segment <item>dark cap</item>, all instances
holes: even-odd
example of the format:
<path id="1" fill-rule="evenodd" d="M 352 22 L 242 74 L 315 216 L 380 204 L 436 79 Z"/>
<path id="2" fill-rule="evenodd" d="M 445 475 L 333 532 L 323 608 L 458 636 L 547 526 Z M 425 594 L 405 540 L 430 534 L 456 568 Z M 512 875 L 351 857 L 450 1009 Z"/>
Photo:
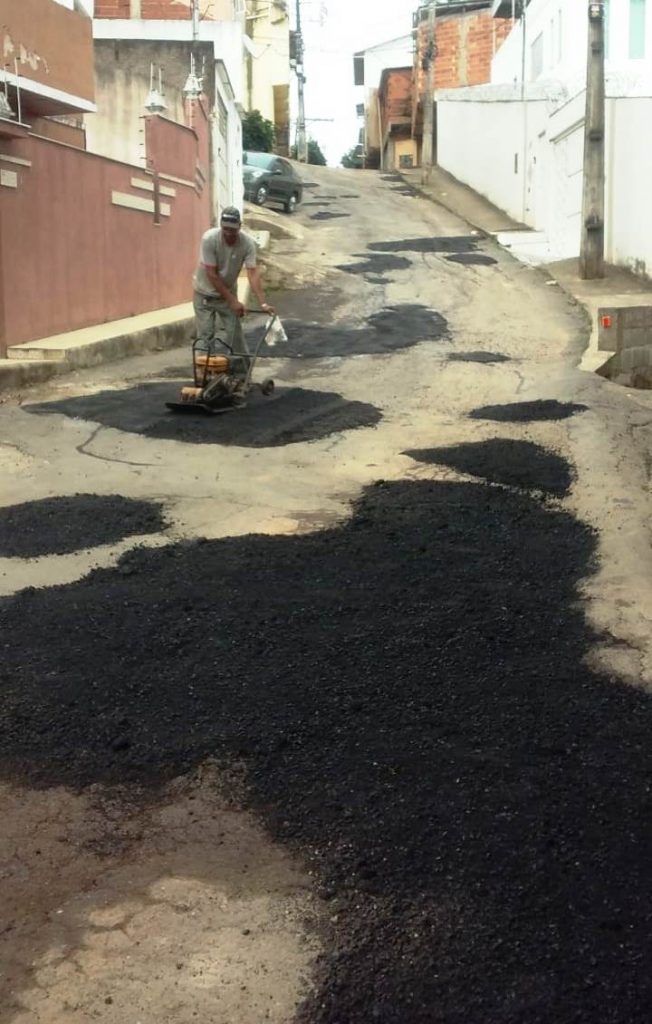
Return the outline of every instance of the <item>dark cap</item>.
<path id="1" fill-rule="evenodd" d="M 225 207 L 221 214 L 220 221 L 222 225 L 238 227 L 241 225 L 241 218 L 240 211 L 234 207 Z"/>

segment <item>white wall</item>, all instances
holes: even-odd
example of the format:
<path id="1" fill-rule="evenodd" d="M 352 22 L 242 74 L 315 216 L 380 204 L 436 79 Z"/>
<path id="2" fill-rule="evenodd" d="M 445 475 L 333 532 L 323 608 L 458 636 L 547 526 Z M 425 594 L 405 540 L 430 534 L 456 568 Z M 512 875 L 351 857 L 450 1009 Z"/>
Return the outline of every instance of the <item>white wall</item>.
<path id="1" fill-rule="evenodd" d="M 242 123 L 238 110 L 218 74 L 216 80 L 216 88 L 227 110 L 228 118 L 228 127 L 226 143 L 226 160 L 227 166 L 226 179 L 223 183 L 217 164 L 219 156 L 218 149 L 222 144 L 218 114 L 215 110 L 212 115 L 213 149 L 216 163 L 214 195 L 217 209 L 213 212 L 216 216 L 221 209 L 231 204 L 242 210 L 244 195 L 242 172 Z"/>
<path id="2" fill-rule="evenodd" d="M 586 71 L 588 16 L 588 3 L 583 0 L 532 0 L 527 9 L 526 26 L 526 81 L 534 80 L 532 61 L 532 46 L 541 34 L 543 43 L 543 66 L 539 79 L 553 78 L 565 81 L 585 81 Z M 631 60 L 629 54 L 630 0 L 609 0 L 607 71 L 624 72 L 645 77 L 652 76 L 652 0 L 647 0 L 646 37 L 646 55 L 644 60 Z M 521 82 L 523 23 L 519 21 L 495 56 L 492 65 L 492 84 Z"/>
<path id="3" fill-rule="evenodd" d="M 442 92 L 438 104 L 438 152 L 440 165 L 524 224 L 545 232 L 556 258 L 568 258 L 580 255 L 585 92 L 571 94 L 559 86 L 529 86 L 526 104 L 520 102 L 520 87 L 491 86 Z M 632 96 L 615 95 L 610 87 L 607 103 L 606 163 L 606 260 L 652 276 L 652 101 L 652 92 L 631 88 Z"/>
<path id="4" fill-rule="evenodd" d="M 481 86 L 470 89 L 447 90 L 438 92 L 438 159 L 442 167 L 518 220 L 538 228 L 542 218 L 529 194 L 533 190 L 535 169 L 540 166 L 536 151 L 539 134 L 544 128 L 547 117 L 545 96 L 526 104 L 528 149 L 527 162 L 523 145 L 524 129 L 524 106 L 519 100 L 521 90 L 508 86 Z"/>
<path id="5" fill-rule="evenodd" d="M 607 174 L 609 178 L 607 214 L 607 258 L 612 262 L 623 265 L 652 277 L 652 131 L 652 96 L 609 99 L 607 106 Z"/>

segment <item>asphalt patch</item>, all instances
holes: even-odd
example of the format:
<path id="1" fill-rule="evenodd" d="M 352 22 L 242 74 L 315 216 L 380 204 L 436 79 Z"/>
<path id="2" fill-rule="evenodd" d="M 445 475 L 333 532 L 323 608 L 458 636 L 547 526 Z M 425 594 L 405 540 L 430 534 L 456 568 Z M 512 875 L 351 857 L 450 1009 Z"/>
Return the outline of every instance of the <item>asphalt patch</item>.
<path id="1" fill-rule="evenodd" d="M 403 178 L 398 174 L 391 173 L 393 174 L 381 174 L 379 179 L 385 182 L 394 182 L 403 183 Z"/>
<path id="2" fill-rule="evenodd" d="M 310 219 L 323 221 L 327 220 L 344 218 L 352 216 L 350 214 L 341 212 L 320 211 L 320 212 L 310 215 Z"/>
<path id="3" fill-rule="evenodd" d="M 0 557 L 34 558 L 49 555 L 60 555 L 120 541 L 129 536 L 159 533 L 166 526 L 161 507 L 155 503 L 128 498 L 118 495 L 75 494 L 68 496 L 59 496 L 0 508 Z"/>
<path id="4" fill-rule="evenodd" d="M 214 416 L 206 416 L 172 413 L 165 408 L 165 402 L 176 399 L 179 390 L 166 383 L 147 383 L 123 390 L 115 390 L 23 407 L 27 411 L 42 414 L 60 414 L 97 423 L 107 427 L 152 438 L 195 444 L 263 448 L 320 440 L 332 434 L 363 427 L 375 427 L 382 418 L 380 411 L 371 404 L 348 401 L 338 394 L 299 388 L 278 387 L 272 396 L 266 397 L 254 390 L 248 397 L 246 406 Z"/>
<path id="5" fill-rule="evenodd" d="M 302 204 L 305 207 L 314 207 L 318 206 L 323 207 L 329 207 L 333 205 L 331 201 L 317 200 L 309 201 Z"/>
<path id="6" fill-rule="evenodd" d="M 408 185 L 402 185 L 400 186 L 392 187 L 390 191 L 406 196 L 413 198 L 417 198 L 419 194 L 416 189 Z"/>
<path id="7" fill-rule="evenodd" d="M 394 279 L 381 276 L 366 275 L 364 279 L 367 283 L 377 285 L 384 285 L 389 284 L 394 282 Z"/>
<path id="8" fill-rule="evenodd" d="M 336 269 L 355 275 L 372 273 L 379 274 L 389 271 L 407 269 L 412 266 L 412 261 L 407 258 L 389 254 L 374 254 L 369 256 L 361 254 L 355 254 L 360 257 L 360 261 L 355 263 L 337 265 Z"/>
<path id="9" fill-rule="evenodd" d="M 384 241 L 371 243 L 366 247 L 373 251 L 382 252 L 453 253 L 471 253 L 477 251 L 478 239 L 473 236 L 453 236 L 449 237 L 429 237 L 406 239 L 398 241 Z"/>
<path id="10" fill-rule="evenodd" d="M 422 305 L 416 304 L 404 304 L 385 308 L 369 317 L 364 326 L 327 325 L 284 318 L 283 322 L 289 342 L 269 349 L 263 346 L 262 352 L 265 356 L 278 358 L 297 357 L 321 358 L 360 355 L 386 354 L 411 347 L 423 341 L 436 341 L 447 340 L 449 336 L 447 321 L 441 314 Z"/>
<path id="11" fill-rule="evenodd" d="M 527 490 L 541 491 L 559 498 L 568 493 L 573 479 L 570 465 L 566 459 L 536 444 L 525 441 L 496 438 L 480 442 L 465 443 L 448 447 L 439 447 L 406 451 L 405 454 L 420 462 L 436 465 L 444 465 L 459 471 L 494 483 L 517 487 Z"/>
<path id="12" fill-rule="evenodd" d="M 447 357 L 448 361 L 455 362 L 468 362 L 482 364 L 495 364 L 510 361 L 510 357 L 503 354 L 487 351 L 470 351 L 468 352 L 457 352 L 449 353 Z"/>
<path id="13" fill-rule="evenodd" d="M 566 419 L 588 409 L 586 405 L 552 400 L 536 400 L 534 401 L 483 406 L 472 411 L 469 416 L 474 419 L 490 420 L 497 422 L 522 422 L 553 421 Z"/>
<path id="14" fill-rule="evenodd" d="M 347 525 L 310 535 L 241 537 L 141 551 L 72 585 L 24 593 L 0 602 L 0 772 L 13 783 L 78 788 L 107 783 L 160 785 L 212 758 L 225 767 L 244 766 L 249 803 L 275 840 L 304 862 L 331 917 L 315 984 L 296 1016 L 304 1024 L 423 1024 L 460 1022 L 649 1024 L 651 1007 L 652 877 L 649 858 L 652 701 L 649 694 L 592 671 L 586 663 L 596 639 L 581 611 L 580 589 L 596 566 L 596 537 L 581 521 L 522 493 L 477 484 L 424 481 L 381 484 L 367 490 Z"/>
<path id="15" fill-rule="evenodd" d="M 341 194 L 338 198 L 350 200 L 361 198 L 359 194 Z"/>
<path id="16" fill-rule="evenodd" d="M 466 266 L 479 265 L 484 266 L 495 265 L 498 261 L 492 257 L 482 253 L 454 253 L 446 256 L 446 261 Z"/>

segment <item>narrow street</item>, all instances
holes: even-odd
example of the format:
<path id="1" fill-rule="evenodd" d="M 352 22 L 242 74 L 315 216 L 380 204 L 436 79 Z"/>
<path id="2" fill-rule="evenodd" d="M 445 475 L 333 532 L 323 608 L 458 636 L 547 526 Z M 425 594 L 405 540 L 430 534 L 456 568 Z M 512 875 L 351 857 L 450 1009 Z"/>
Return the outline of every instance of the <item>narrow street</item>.
<path id="1" fill-rule="evenodd" d="M 312 186 L 294 218 L 257 211 L 276 236 L 264 257 L 287 287 L 271 293 L 290 340 L 268 351 L 256 374 L 277 380 L 273 397 L 253 396 L 245 408 L 213 418 L 175 417 L 164 408 L 190 374 L 188 350 L 161 352 L 75 373 L 0 402 L 0 767 L 0 1024 L 192 1024 L 431 1024 L 648 1024 L 652 1016 L 650 825 L 652 688 L 649 484 L 652 400 L 577 369 L 590 326 L 584 313 L 555 285 L 389 174 L 310 168 Z"/>

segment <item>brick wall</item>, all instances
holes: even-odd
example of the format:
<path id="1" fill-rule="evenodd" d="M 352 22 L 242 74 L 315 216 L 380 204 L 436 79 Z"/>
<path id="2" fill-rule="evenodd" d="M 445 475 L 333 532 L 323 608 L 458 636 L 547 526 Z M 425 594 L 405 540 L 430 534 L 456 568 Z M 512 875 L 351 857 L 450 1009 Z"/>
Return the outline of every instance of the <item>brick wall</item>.
<path id="1" fill-rule="evenodd" d="M 490 81 L 492 58 L 511 30 L 511 19 L 497 19 L 492 17 L 490 9 L 462 14 L 437 17 L 436 25 L 435 89 L 443 89 L 482 84 Z M 417 87 L 415 91 L 419 100 L 423 97 L 426 87 L 426 74 L 423 70 L 422 65 L 429 41 L 429 30 L 427 22 L 421 22 L 418 34 L 418 52 L 415 75 Z"/>
<path id="2" fill-rule="evenodd" d="M 130 17 L 130 0 L 95 0 L 94 16 L 100 18 L 120 18 L 122 19 Z"/>
<path id="3" fill-rule="evenodd" d="M 197 163 L 207 167 L 210 124 L 202 105 L 194 108 L 193 131 L 155 116 L 147 119 L 148 164 L 152 171 L 185 179 L 180 181 L 159 180 L 166 191 L 159 196 L 166 207 L 156 222 L 155 177 L 141 167 L 113 161 L 60 142 L 32 135 L 3 143 L 0 165 L 8 155 L 21 161 L 5 164 L 17 176 L 16 187 L 0 189 L 0 359 L 7 346 L 184 302 L 191 297 L 191 283 L 200 237 L 211 222 L 210 189 L 199 186 Z M 24 301 L 33 292 L 34 253 L 47 253 L 47 287 L 39 290 L 38 301 Z"/>
<path id="4" fill-rule="evenodd" d="M 383 73 L 379 97 L 384 133 L 390 123 L 405 122 L 409 124 L 411 115 L 412 68 L 403 68 L 401 69 L 391 69 Z"/>
<path id="5" fill-rule="evenodd" d="M 113 18 L 124 19 L 132 16 L 132 9 L 140 8 L 140 17 L 147 20 L 191 20 L 191 5 L 190 0 L 140 0 L 140 4 L 135 4 L 130 0 L 95 0 L 95 18 Z M 223 16 L 224 0 L 203 0 L 200 6 L 202 20 L 213 20 Z"/>

